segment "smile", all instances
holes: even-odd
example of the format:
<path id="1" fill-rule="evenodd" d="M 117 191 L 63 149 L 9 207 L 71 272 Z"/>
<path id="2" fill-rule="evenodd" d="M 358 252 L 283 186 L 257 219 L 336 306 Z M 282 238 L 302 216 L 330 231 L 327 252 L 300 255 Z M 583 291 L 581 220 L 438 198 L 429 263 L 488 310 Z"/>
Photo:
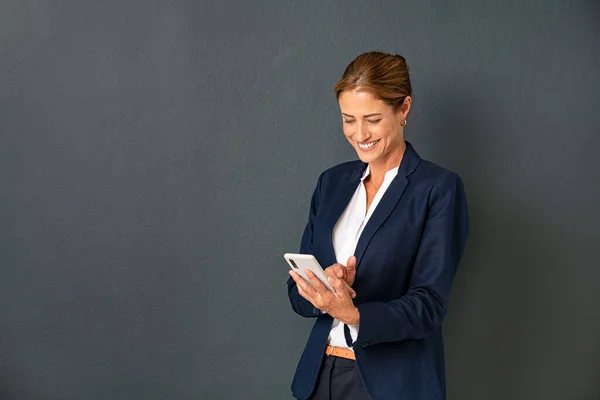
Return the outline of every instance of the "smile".
<path id="1" fill-rule="evenodd" d="M 380 139 L 375 141 L 367 143 L 358 143 L 358 147 L 362 150 L 367 150 L 371 148 L 377 143 L 381 140 Z"/>

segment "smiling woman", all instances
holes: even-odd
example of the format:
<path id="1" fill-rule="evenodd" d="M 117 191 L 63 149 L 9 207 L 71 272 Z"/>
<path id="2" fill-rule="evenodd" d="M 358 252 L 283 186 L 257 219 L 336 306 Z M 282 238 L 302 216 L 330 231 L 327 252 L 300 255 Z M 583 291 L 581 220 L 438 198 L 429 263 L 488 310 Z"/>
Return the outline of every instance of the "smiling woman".
<path id="1" fill-rule="evenodd" d="M 291 270 L 287 291 L 293 310 L 303 317 L 317 318 L 296 371 L 292 387 L 293 395 L 299 399 L 326 400 L 398 400 L 445 400 L 445 373 L 441 323 L 446 312 L 448 295 L 468 235 L 468 212 L 462 180 L 454 173 L 420 158 L 412 145 L 404 140 L 404 131 L 411 105 L 411 86 L 406 61 L 402 56 L 376 52 L 361 54 L 347 68 L 335 89 L 341 112 L 344 134 L 361 160 L 335 166 L 321 174 L 312 198 L 308 222 L 303 235 L 300 253 L 314 255 L 325 270 L 334 292 L 329 291 L 315 276 L 309 276 L 312 286 Z"/>
<path id="2" fill-rule="evenodd" d="M 403 129 L 407 122 L 407 117 L 410 110 L 412 89 L 405 59 L 399 55 L 389 55 L 377 52 L 370 52 L 357 57 L 347 68 L 341 80 L 336 84 L 335 89 L 343 119 L 344 133 L 357 152 L 361 160 L 371 165 L 371 174 L 381 178 L 384 172 L 399 165 L 405 149 Z"/>
<path id="3" fill-rule="evenodd" d="M 406 96 L 401 106 L 395 108 L 389 105 L 384 101 L 368 92 L 355 89 L 350 91 L 345 91 L 340 94 L 338 99 L 343 118 L 343 128 L 345 136 L 357 152 L 360 159 L 365 163 L 369 164 L 370 174 L 363 180 L 367 187 L 367 208 L 371 203 L 377 191 L 381 187 L 386 172 L 393 169 L 399 165 L 406 148 L 403 132 L 403 128 L 406 124 L 406 117 L 410 109 L 410 97 Z"/>

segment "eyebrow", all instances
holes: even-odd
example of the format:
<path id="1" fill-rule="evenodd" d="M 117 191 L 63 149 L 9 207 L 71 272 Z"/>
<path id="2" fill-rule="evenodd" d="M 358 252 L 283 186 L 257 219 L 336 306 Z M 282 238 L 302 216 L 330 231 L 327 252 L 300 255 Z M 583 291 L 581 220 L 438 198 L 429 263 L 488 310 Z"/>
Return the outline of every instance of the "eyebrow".
<path id="1" fill-rule="evenodd" d="M 380 113 L 371 113 L 373 114 L 369 114 L 362 116 L 365 118 L 367 118 L 377 116 L 382 116 L 382 114 Z M 354 118 L 356 118 L 353 116 L 348 114 L 343 113 L 341 114 L 347 117 Z"/>

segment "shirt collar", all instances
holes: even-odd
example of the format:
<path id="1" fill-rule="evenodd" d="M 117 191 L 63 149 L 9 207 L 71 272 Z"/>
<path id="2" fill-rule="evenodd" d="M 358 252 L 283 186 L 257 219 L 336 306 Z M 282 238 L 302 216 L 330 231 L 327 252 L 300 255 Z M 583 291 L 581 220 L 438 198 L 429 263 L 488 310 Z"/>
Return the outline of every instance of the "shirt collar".
<path id="1" fill-rule="evenodd" d="M 384 177 L 384 181 L 391 180 L 398 174 L 399 168 L 400 167 L 396 167 L 386 172 Z M 363 182 L 370 174 L 370 169 L 368 165 L 364 172 L 361 178 L 361 182 Z"/>

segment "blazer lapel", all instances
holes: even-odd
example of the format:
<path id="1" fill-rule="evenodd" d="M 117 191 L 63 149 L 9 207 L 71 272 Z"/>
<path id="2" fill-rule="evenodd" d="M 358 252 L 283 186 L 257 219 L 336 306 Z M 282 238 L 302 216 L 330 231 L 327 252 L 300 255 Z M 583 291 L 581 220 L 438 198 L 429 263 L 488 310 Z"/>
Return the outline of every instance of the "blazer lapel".
<path id="1" fill-rule="evenodd" d="M 331 207 L 326 217 L 326 227 L 328 235 L 327 247 L 326 249 L 328 258 L 331 260 L 331 264 L 336 262 L 335 252 L 333 246 L 333 230 L 338 220 L 354 194 L 367 165 L 362 163 L 354 172 L 340 187 L 336 193 L 331 203 Z"/>
<path id="2" fill-rule="evenodd" d="M 379 228 L 385 221 L 396 206 L 408 184 L 408 180 L 405 176 L 397 175 L 385 193 L 364 229 L 360 237 L 355 251 L 355 255 L 357 259 L 357 268 L 363 255 L 367 246 L 374 235 Z"/>
<path id="3" fill-rule="evenodd" d="M 359 239 L 355 252 L 355 256 L 357 260 L 357 269 L 360 264 L 361 259 L 369 243 L 374 235 L 380 227 L 386 220 L 395 208 L 409 183 L 408 176 L 413 173 L 421 159 L 409 142 L 406 142 L 407 146 L 399 168 L 398 173 L 385 193 L 364 229 Z"/>

